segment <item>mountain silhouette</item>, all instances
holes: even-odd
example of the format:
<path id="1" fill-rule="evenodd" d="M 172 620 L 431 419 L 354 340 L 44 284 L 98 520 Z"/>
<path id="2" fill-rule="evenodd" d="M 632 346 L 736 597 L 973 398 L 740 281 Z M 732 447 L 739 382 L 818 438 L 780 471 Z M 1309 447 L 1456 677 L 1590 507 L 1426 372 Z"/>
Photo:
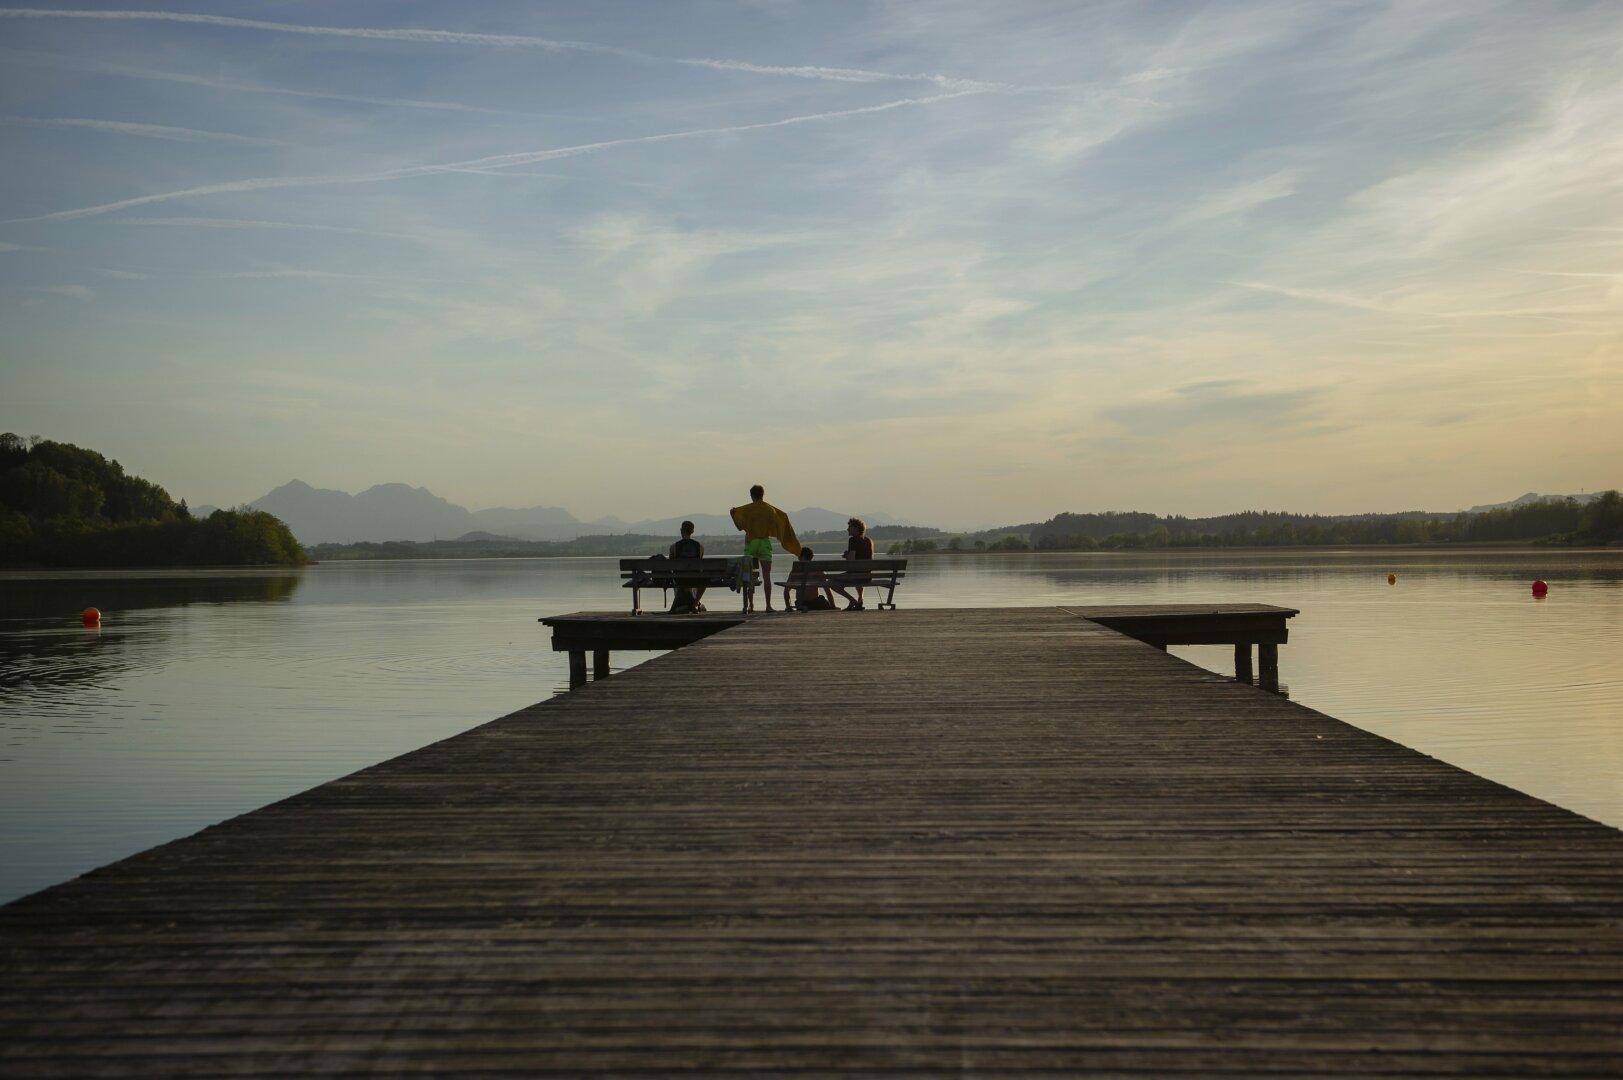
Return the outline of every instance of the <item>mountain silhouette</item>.
<path id="1" fill-rule="evenodd" d="M 340 490 L 317 488 L 301 480 L 289 481 L 248 505 L 270 512 L 285 522 L 303 544 L 453 539 L 470 533 L 529 540 L 568 540 L 591 534 L 676 535 L 682 520 L 693 520 L 700 535 L 727 535 L 736 531 L 726 513 L 689 515 L 629 522 L 612 516 L 586 521 L 557 506 L 501 507 L 472 511 L 436 495 L 427 489 L 400 483 L 378 484 L 354 495 Z M 818 507 L 789 512 L 799 532 L 843 530 L 849 515 Z M 895 519 L 885 514 L 865 515 L 870 525 L 895 524 Z"/>

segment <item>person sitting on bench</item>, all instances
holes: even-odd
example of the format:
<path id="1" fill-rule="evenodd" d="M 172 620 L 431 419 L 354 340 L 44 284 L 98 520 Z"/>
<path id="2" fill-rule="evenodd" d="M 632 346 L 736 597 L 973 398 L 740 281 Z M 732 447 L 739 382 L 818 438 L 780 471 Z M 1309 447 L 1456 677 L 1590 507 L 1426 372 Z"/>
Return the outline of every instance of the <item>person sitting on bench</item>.
<path id="1" fill-rule="evenodd" d="M 873 539 L 867 535 L 867 526 L 861 518 L 851 517 L 848 522 L 848 544 L 843 556 L 845 560 L 867 561 L 875 559 L 875 548 Z M 846 581 L 854 586 L 856 594 L 854 600 L 842 589 L 838 590 L 849 600 L 846 610 L 865 610 L 863 602 L 863 583 L 870 579 L 866 572 L 856 571 L 848 573 L 845 577 Z"/>
<path id="2" fill-rule="evenodd" d="M 682 521 L 680 528 L 682 538 L 669 547 L 669 557 L 674 560 L 700 559 L 704 557 L 704 546 L 693 537 L 695 527 L 693 521 Z M 677 585 L 670 613 L 701 613 L 707 610 L 701 601 L 706 586 L 691 586 Z"/>
<path id="3" fill-rule="evenodd" d="M 785 593 L 794 592 L 792 601 L 786 594 L 786 604 L 791 604 L 796 611 L 836 610 L 832 589 L 823 570 L 812 567 L 813 552 L 811 548 L 803 547 L 797 560 L 791 568 Z"/>

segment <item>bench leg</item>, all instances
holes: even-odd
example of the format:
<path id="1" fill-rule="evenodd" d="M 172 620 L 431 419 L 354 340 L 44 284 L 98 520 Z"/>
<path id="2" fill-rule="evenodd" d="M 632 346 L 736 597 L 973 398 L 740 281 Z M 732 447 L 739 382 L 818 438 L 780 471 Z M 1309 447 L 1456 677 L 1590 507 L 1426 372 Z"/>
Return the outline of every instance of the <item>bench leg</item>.
<path id="1" fill-rule="evenodd" d="M 1261 688 L 1270 692 L 1279 692 L 1278 644 L 1272 643 L 1259 643 L 1258 652 L 1260 683 Z"/>
<path id="2" fill-rule="evenodd" d="M 1237 642 L 1234 647 L 1235 681 L 1250 684 L 1253 680 L 1251 642 Z"/>
<path id="3" fill-rule="evenodd" d="M 586 659 L 584 650 L 570 650 L 568 654 L 569 660 L 569 685 L 572 690 L 584 686 L 587 681 L 587 674 Z"/>
<path id="4" fill-rule="evenodd" d="M 633 586 L 632 591 L 632 614 L 637 615 L 641 613 L 640 594 L 640 587 Z"/>
<path id="5" fill-rule="evenodd" d="M 609 649 L 594 649 L 593 654 L 593 680 L 601 680 L 610 676 L 610 665 L 609 661 L 610 653 Z"/>

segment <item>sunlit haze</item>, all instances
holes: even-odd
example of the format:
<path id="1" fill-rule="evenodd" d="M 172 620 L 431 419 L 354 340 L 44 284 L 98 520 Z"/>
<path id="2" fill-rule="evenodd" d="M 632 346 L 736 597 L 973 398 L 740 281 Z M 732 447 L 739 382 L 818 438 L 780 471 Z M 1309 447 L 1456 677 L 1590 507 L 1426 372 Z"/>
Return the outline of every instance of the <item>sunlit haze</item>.
<path id="1" fill-rule="evenodd" d="M 1446 510 L 1520 495 L 1617 486 L 1623 467 L 1623 3 L 1406 3 L 800 4 L 222 3 L 154 11 L 0 8 L 0 428 L 92 446 L 195 503 L 243 503 L 292 478 L 348 490 L 402 480 L 471 507 L 546 504 L 634 519 L 727 508 L 757 481 L 783 506 L 818 505 L 953 526 L 1030 521 L 1064 510 Z"/>

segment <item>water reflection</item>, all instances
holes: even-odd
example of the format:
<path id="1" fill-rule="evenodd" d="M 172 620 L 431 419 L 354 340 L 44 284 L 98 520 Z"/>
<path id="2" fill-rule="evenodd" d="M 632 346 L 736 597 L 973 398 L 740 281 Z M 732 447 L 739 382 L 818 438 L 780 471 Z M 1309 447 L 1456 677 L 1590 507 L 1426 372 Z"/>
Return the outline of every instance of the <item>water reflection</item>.
<path id="1" fill-rule="evenodd" d="M 323 564 L 299 573 L 0 574 L 0 899 L 20 894 L 523 707 L 567 684 L 567 670 L 535 618 L 580 609 L 616 610 L 628 606 L 612 558 Z M 1471 551 L 968 555 L 915 557 L 897 600 L 905 607 L 1257 601 L 1302 609 L 1281 652 L 1281 675 L 1298 701 L 1511 785 L 1618 825 L 1623 815 L 1623 551 Z M 1174 647 L 1174 654 L 1229 675 L 1234 657 L 1229 647 Z M 93 604 L 108 614 L 100 633 L 80 628 L 76 613 Z M 1549 599 L 1534 601 L 1528 587 L 1536 577 L 1551 583 Z M 641 660 L 642 654 L 614 654 L 617 668 Z"/>
<path id="2" fill-rule="evenodd" d="M 150 576 L 122 575 L 5 577 L 0 580 L 0 691 L 55 692 L 79 683 L 102 683 L 142 661 L 142 647 L 158 644 L 146 636 L 124 633 L 120 624 L 133 613 L 154 609 L 165 610 L 200 604 L 274 603 L 289 600 L 300 585 L 300 573 L 277 572 L 265 574 Z M 78 625 L 78 613 L 93 605 L 103 612 L 104 626 L 89 629 Z"/>
<path id="3" fill-rule="evenodd" d="M 110 617 L 120 611 L 174 607 L 197 603 L 274 602 L 290 599 L 303 580 L 303 571 L 271 571 L 171 572 L 144 572 L 53 573 L 25 574 L 13 572 L 0 574 L 0 619 L 74 617 L 86 607 L 96 606 Z"/>

